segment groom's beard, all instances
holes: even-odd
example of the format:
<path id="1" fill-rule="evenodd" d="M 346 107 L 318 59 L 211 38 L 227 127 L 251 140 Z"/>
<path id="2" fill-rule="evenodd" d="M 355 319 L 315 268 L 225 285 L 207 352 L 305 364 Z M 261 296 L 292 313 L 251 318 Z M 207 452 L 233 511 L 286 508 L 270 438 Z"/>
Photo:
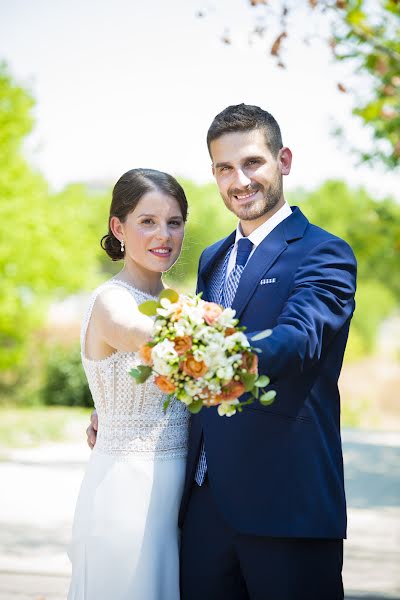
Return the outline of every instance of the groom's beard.
<path id="1" fill-rule="evenodd" d="M 249 221 L 258 219 L 273 209 L 278 204 L 282 197 L 283 192 L 282 177 L 278 173 L 273 182 L 267 187 L 260 184 L 251 184 L 244 189 L 234 189 L 230 190 L 228 198 L 222 196 L 224 202 L 228 209 L 236 215 L 240 220 Z M 235 195 L 241 195 L 252 192 L 261 192 L 257 195 L 262 196 L 253 200 L 250 199 L 248 203 L 244 203 L 239 206 L 235 201 Z"/>

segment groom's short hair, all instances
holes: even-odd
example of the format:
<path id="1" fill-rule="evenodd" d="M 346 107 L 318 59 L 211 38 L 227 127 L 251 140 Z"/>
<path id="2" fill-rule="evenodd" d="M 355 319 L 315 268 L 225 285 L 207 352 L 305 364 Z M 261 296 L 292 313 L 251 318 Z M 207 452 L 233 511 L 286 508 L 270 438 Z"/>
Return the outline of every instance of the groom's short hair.
<path id="1" fill-rule="evenodd" d="M 225 134 L 236 132 L 245 132 L 259 129 L 264 131 L 267 146 L 275 159 L 279 151 L 283 146 L 280 128 L 276 120 L 271 114 L 257 106 L 243 104 L 229 106 L 217 115 L 212 122 L 207 134 L 207 144 L 211 159 L 210 143 Z"/>

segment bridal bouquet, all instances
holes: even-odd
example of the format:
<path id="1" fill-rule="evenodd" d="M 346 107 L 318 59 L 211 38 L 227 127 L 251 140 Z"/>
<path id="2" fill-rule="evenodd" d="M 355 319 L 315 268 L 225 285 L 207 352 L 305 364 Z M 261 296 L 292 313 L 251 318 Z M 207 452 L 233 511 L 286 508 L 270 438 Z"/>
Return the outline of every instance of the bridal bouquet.
<path id="1" fill-rule="evenodd" d="M 270 405 L 273 401 L 277 392 L 263 390 L 269 383 L 269 378 L 264 375 L 258 376 L 258 349 L 252 347 L 243 332 L 246 327 L 239 327 L 234 310 L 222 307 L 215 303 L 203 301 L 200 294 L 194 297 L 181 295 L 170 289 L 162 291 L 158 301 L 149 300 L 139 306 L 140 311 L 149 316 L 155 316 L 155 320 L 152 338 L 140 348 L 140 355 L 144 363 L 132 369 L 130 373 L 138 383 L 143 383 L 151 375 L 155 376 L 154 382 L 163 392 L 169 394 L 164 405 L 165 410 L 173 396 L 187 405 L 189 412 L 198 413 L 203 406 L 218 406 L 219 415 L 231 416 L 237 411 L 242 412 L 243 406 L 258 400 L 264 405 Z M 245 391 L 250 394 L 249 399 L 241 403 L 237 400 Z M 271 331 L 265 331 L 253 338 L 253 342 L 269 335 Z"/>

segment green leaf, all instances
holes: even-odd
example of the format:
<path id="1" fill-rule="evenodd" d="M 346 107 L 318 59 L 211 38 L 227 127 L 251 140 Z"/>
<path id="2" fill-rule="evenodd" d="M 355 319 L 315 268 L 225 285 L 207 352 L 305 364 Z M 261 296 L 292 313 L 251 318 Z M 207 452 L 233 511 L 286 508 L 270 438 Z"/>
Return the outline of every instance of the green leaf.
<path id="1" fill-rule="evenodd" d="M 145 382 L 151 374 L 153 369 L 149 366 L 144 365 L 140 365 L 136 368 L 134 368 L 129 371 L 129 374 L 135 379 L 138 384 L 141 384 Z"/>
<path id="2" fill-rule="evenodd" d="M 240 375 L 241 380 L 245 387 L 246 392 L 250 391 L 254 387 L 256 379 L 257 379 L 257 375 L 248 373 L 244 373 Z"/>
<path id="3" fill-rule="evenodd" d="M 270 378 L 265 375 L 261 375 L 256 381 L 254 384 L 255 386 L 260 388 L 265 387 L 270 383 Z"/>
<path id="4" fill-rule="evenodd" d="M 168 396 L 166 400 L 164 401 L 163 406 L 164 413 L 165 413 L 170 403 L 171 397 L 172 396 Z"/>
<path id="5" fill-rule="evenodd" d="M 273 403 L 274 400 L 276 396 L 276 391 L 272 390 L 271 390 L 267 392 L 260 397 L 260 402 L 263 406 L 267 406 Z"/>
<path id="6" fill-rule="evenodd" d="M 168 288 L 163 290 L 160 294 L 159 299 L 167 298 L 172 303 L 176 303 L 179 299 L 179 295 L 175 290 Z"/>
<path id="7" fill-rule="evenodd" d="M 154 316 L 158 313 L 156 311 L 159 306 L 158 302 L 157 302 L 153 300 L 149 300 L 139 305 L 139 311 L 148 316 Z"/>
<path id="8" fill-rule="evenodd" d="M 189 405 L 187 405 L 187 409 L 193 414 L 195 414 L 199 413 L 203 406 L 203 403 L 201 399 L 198 400 L 193 402 Z"/>
<path id="9" fill-rule="evenodd" d="M 272 331 L 271 329 L 266 329 L 256 334 L 255 336 L 251 338 L 251 341 L 259 341 L 271 335 Z"/>

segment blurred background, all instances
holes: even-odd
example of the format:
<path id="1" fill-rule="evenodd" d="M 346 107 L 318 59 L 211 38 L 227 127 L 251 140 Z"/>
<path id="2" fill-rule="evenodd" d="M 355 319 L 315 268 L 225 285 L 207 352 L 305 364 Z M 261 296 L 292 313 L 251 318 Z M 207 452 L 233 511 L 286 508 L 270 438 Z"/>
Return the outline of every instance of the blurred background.
<path id="1" fill-rule="evenodd" d="M 203 248 L 233 230 L 236 219 L 226 211 L 212 178 L 205 137 L 213 117 L 226 106 L 242 102 L 259 105 L 272 113 L 281 125 L 284 143 L 293 150 L 293 169 L 284 182 L 287 200 L 300 207 L 311 221 L 346 239 L 355 251 L 359 267 L 357 302 L 340 382 L 349 504 L 356 540 L 348 559 L 347 587 L 352 597 L 400 598 L 398 524 L 399 476 L 400 292 L 400 3 L 396 0 L 152 0 L 34 0 L 15 0 L 0 4 L 0 470 L 5 481 L 28 501 L 24 468 L 44 468 L 42 490 L 61 463 L 72 477 L 71 487 L 50 504 L 65 508 L 52 533 L 66 539 L 86 453 L 84 444 L 91 399 L 79 360 L 79 325 L 90 290 L 121 269 L 121 263 L 112 263 L 98 244 L 106 229 L 112 186 L 124 171 L 139 166 L 165 170 L 178 177 L 187 194 L 190 212 L 182 258 L 165 279 L 178 290 L 194 291 L 198 258 Z M 12 493 L 0 502 L 0 520 L 6 534 L 0 546 L 0 598 L 57 598 L 58 588 L 24 579 L 19 590 L 20 573 L 65 576 L 69 568 L 63 558 L 58 567 L 32 566 L 34 556 L 51 556 L 44 551 L 42 530 L 32 530 L 28 549 L 23 544 L 22 524 L 33 520 L 15 513 L 16 501 Z M 389 569 L 371 582 L 357 578 L 358 569 L 376 565 L 377 551 Z M 366 531 L 366 518 L 373 531 L 386 532 L 377 548 L 376 539 L 356 538 Z M 46 493 L 35 500 L 44 509 Z M 55 553 L 66 551 L 61 542 Z M 41 481 L 38 471 L 32 480 Z"/>

